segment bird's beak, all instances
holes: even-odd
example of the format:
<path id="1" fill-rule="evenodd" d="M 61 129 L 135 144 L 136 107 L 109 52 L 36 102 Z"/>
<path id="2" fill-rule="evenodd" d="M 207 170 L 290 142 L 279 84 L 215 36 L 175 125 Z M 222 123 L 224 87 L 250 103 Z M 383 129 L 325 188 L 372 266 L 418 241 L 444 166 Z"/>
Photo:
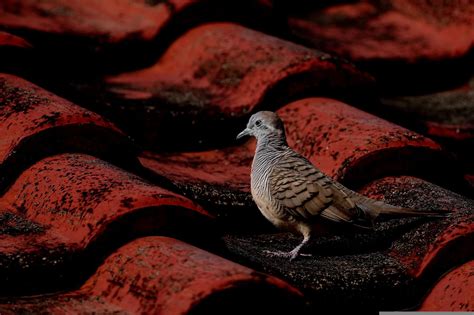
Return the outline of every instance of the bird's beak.
<path id="1" fill-rule="evenodd" d="M 247 128 L 245 129 L 237 135 L 236 139 L 239 139 L 245 136 L 248 136 L 252 134 L 251 131 L 251 129 Z"/>

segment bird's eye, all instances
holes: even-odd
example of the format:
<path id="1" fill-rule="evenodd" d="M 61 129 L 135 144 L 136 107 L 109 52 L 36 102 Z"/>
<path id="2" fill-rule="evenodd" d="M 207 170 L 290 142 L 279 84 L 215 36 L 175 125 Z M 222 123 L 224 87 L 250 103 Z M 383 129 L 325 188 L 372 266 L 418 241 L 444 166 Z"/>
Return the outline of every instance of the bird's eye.
<path id="1" fill-rule="evenodd" d="M 261 120 L 257 120 L 256 122 L 255 120 L 255 125 L 258 127 L 260 127 L 262 123 Z"/>

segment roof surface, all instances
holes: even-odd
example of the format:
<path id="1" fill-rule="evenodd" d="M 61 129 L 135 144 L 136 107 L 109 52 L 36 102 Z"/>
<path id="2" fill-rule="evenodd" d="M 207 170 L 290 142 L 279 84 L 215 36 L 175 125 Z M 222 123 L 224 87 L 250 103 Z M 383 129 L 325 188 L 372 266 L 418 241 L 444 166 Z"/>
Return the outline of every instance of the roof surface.
<path id="1" fill-rule="evenodd" d="M 245 312 L 300 314 L 343 309 L 386 310 L 473 310 L 474 211 L 474 61 L 474 3 L 466 2 L 461 8 L 446 2 L 434 7 L 427 1 L 324 1 L 315 6 L 311 1 L 239 1 L 5 0 L 0 3 L 0 313 L 241 314 Z M 260 214 L 250 196 L 250 170 L 255 140 L 239 141 L 234 139 L 252 113 L 264 109 L 276 111 L 284 119 L 289 144 L 327 174 L 349 187 L 375 199 L 420 210 L 445 210 L 453 213 L 447 218 L 382 218 L 373 232 L 335 232 L 315 240 L 306 251 L 313 255 L 292 261 L 268 256 L 264 250 L 289 250 L 299 243 L 299 237 L 273 229 Z"/>

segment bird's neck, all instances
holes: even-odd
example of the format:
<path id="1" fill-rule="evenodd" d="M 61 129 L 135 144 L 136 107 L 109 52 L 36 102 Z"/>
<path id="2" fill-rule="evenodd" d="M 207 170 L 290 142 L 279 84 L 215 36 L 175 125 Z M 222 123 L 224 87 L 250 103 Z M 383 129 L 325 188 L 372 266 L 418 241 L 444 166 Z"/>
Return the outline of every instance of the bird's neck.
<path id="1" fill-rule="evenodd" d="M 266 136 L 257 138 L 257 145 L 255 154 L 252 165 L 251 182 L 252 193 L 255 199 L 259 197 L 254 194 L 256 194 L 267 192 L 269 188 L 269 177 L 272 172 L 273 167 L 289 148 L 284 136 L 272 135 L 266 135 Z"/>
<path id="2" fill-rule="evenodd" d="M 253 170 L 259 169 L 260 170 L 270 170 L 280 157 L 286 153 L 289 149 L 288 145 L 284 136 L 276 135 L 267 135 L 257 139 L 257 145 L 252 167 Z"/>
<path id="3" fill-rule="evenodd" d="M 264 136 L 257 139 L 257 149 L 256 147 L 257 152 L 261 150 L 282 151 L 288 149 L 288 145 L 285 136 L 281 134 L 269 134 Z"/>

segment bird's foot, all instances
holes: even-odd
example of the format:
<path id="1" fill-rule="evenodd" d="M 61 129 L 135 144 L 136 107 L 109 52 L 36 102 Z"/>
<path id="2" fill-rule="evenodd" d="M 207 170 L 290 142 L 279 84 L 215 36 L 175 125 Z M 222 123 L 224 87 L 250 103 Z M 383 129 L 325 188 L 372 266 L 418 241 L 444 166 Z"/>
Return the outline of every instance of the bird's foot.
<path id="1" fill-rule="evenodd" d="M 275 251 L 265 250 L 264 252 L 269 255 L 272 256 L 287 258 L 289 258 L 291 262 L 299 256 L 307 257 L 311 257 L 313 255 L 309 254 L 300 253 L 297 251 L 293 250 L 289 252 L 279 251 Z"/>

